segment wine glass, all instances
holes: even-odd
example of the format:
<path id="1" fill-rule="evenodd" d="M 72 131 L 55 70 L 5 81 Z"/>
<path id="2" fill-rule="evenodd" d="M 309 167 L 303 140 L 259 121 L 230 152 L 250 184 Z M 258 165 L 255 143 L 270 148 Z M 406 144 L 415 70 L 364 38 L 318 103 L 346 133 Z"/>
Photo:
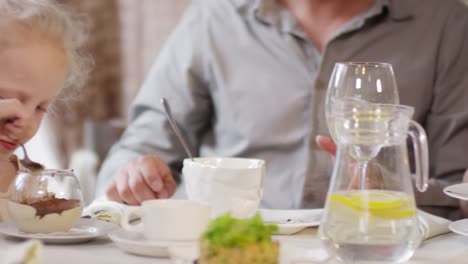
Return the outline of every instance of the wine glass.
<path id="1" fill-rule="evenodd" d="M 333 117 L 336 112 L 343 110 L 343 103 L 347 105 L 354 104 L 358 106 L 368 103 L 387 104 L 399 104 L 399 98 L 397 86 L 392 66 L 388 63 L 362 62 L 341 62 L 335 64 L 333 72 L 329 82 L 326 98 L 326 108 L 325 112 L 330 133 L 335 142 L 339 143 L 339 137 L 337 137 L 334 127 Z"/>
<path id="2" fill-rule="evenodd" d="M 369 106 L 376 104 L 399 104 L 399 98 L 397 86 L 393 70 L 391 64 L 386 63 L 364 62 L 341 62 L 335 64 L 333 72 L 329 82 L 327 93 L 325 106 L 326 106 L 325 112 L 329 131 L 336 144 L 353 144 L 351 156 L 353 156 L 359 166 L 360 182 L 364 184 L 367 166 L 369 161 L 378 154 L 382 147 L 374 142 L 381 140 L 378 137 L 378 131 L 374 128 L 387 123 L 375 118 L 386 116 L 384 112 L 380 115 L 375 113 L 369 113 L 369 109 L 377 109 Z M 360 187 L 364 190 L 364 185 Z"/>

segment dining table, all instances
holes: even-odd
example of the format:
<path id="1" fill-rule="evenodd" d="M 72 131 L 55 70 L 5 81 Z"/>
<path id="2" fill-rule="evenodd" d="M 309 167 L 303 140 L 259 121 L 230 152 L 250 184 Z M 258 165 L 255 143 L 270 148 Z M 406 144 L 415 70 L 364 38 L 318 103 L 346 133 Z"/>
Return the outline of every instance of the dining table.
<path id="1" fill-rule="evenodd" d="M 120 249 L 107 237 L 102 237 L 85 243 L 57 245 L 51 244 L 43 244 L 43 264 L 106 264 L 129 263 L 133 264 L 182 263 L 177 260 L 169 258 L 157 258 L 134 255 L 126 252 Z M 292 235 L 276 235 L 272 238 L 279 241 L 281 246 L 280 255 L 280 263 L 289 264 L 337 263 L 336 261 L 329 257 L 325 249 L 317 235 L 317 227 L 310 227 Z M 448 233 L 423 241 L 411 259 L 407 263 L 411 264 L 428 263 L 441 264 L 468 263 L 468 237 L 452 233 Z M 24 242 L 21 240 L 1 235 L 0 238 L 0 263 L 4 264 L 1 260 L 4 259 L 8 252 L 14 249 Z"/>

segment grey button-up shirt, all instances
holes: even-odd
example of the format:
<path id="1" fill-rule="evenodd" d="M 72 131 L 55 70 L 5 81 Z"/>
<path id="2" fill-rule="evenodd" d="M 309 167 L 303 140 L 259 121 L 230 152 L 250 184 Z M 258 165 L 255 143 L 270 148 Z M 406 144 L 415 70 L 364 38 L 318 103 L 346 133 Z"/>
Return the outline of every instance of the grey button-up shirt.
<path id="1" fill-rule="evenodd" d="M 468 12 L 461 3 L 449 0 L 401 0 L 377 1 L 374 7 L 345 24 L 327 44 L 323 53 L 318 52 L 290 13 L 273 0 L 203 0 L 193 2 L 161 52 L 131 108 L 131 123 L 122 138 L 112 149 L 100 172 L 98 192 L 102 192 L 117 169 L 130 160 L 145 154 L 156 154 L 170 164 L 174 174 L 178 175 L 185 154 L 165 118 L 159 99 L 163 97 L 168 98 L 178 123 L 187 137 L 193 152 L 200 156 L 249 157 L 265 159 L 267 163 L 267 175 L 262 206 L 272 208 L 323 207 L 333 164 L 329 155 L 316 146 L 314 139 L 317 134 L 328 134 L 324 116 L 324 98 L 334 62 L 343 61 L 370 61 L 387 62 L 393 65 L 399 88 L 400 102 L 415 107 L 415 119 L 423 125 L 428 133 L 430 148 L 430 191 L 416 197 L 419 205 L 442 209 L 446 212 L 457 207 L 457 202 L 443 195 L 442 187 L 459 182 L 468 164 Z"/>

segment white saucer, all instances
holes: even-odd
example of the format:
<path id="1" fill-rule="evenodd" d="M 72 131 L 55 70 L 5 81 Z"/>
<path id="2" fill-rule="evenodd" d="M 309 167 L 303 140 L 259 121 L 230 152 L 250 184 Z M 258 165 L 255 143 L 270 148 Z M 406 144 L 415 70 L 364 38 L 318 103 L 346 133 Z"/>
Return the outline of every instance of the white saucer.
<path id="1" fill-rule="evenodd" d="M 170 257 L 170 248 L 183 248 L 187 247 L 188 249 L 197 248 L 197 241 L 149 241 L 144 238 L 142 234 L 135 232 L 129 232 L 122 229 L 113 231 L 109 234 L 109 238 L 116 244 L 116 246 L 125 251 L 136 255 L 165 258 Z"/>
<path id="2" fill-rule="evenodd" d="M 289 210 L 260 209 L 259 210 L 260 214 L 265 222 L 275 224 L 279 227 L 275 234 L 286 235 L 290 235 L 298 232 L 308 227 L 317 226 L 319 225 L 321 220 L 323 209 L 311 209 Z"/>
<path id="3" fill-rule="evenodd" d="M 0 223 L 0 233 L 12 237 L 23 239 L 37 239 L 43 241 L 44 243 L 57 244 L 64 244 L 84 242 L 106 235 L 117 227 L 116 225 L 105 221 L 90 219 L 85 219 L 81 218 L 75 226 L 70 231 L 45 234 L 41 233 L 25 233 L 19 230 L 13 222 L 4 222 Z"/>
<path id="4" fill-rule="evenodd" d="M 460 183 L 462 184 L 457 184 L 445 187 L 443 190 L 446 195 L 459 199 L 464 200 L 468 200 L 468 183 Z"/>
<path id="5" fill-rule="evenodd" d="M 455 221 L 450 223 L 449 225 L 449 229 L 454 232 L 461 235 L 468 236 L 468 219 L 463 219 L 461 220 Z"/>

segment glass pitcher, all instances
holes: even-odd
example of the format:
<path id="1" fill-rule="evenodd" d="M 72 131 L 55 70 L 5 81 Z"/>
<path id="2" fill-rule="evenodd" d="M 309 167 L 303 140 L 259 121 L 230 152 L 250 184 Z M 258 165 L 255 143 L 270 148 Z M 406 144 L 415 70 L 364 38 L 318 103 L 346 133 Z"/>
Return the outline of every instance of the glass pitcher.
<path id="1" fill-rule="evenodd" d="M 343 99 L 335 102 L 328 116 L 330 129 L 334 131 L 338 146 L 333 172 L 319 234 L 330 253 L 345 263 L 400 263 L 409 259 L 422 240 L 422 234 L 419 229 L 406 141 L 408 134 L 412 140 L 415 157 L 415 179 L 418 190 L 423 191 L 427 190 L 428 174 L 428 155 L 426 135 L 422 127 L 411 119 L 414 109 L 408 106 L 385 104 L 376 104 L 360 101 Z"/>

